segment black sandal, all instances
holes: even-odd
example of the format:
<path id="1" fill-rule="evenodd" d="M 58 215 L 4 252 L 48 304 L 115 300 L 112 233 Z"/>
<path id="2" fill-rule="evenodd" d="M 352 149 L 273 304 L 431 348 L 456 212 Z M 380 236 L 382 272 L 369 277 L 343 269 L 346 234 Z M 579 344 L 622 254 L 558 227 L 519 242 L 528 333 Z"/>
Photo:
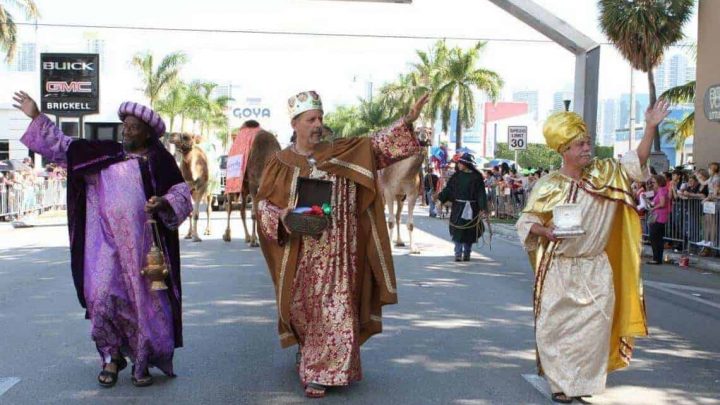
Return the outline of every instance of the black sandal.
<path id="1" fill-rule="evenodd" d="M 559 393 L 553 393 L 552 396 L 552 401 L 555 402 L 560 403 L 569 404 L 573 402 L 573 398 L 568 396 L 562 392 L 557 392 Z"/>
<path id="2" fill-rule="evenodd" d="M 132 383 L 135 387 L 146 387 L 152 385 L 154 381 L 152 375 L 150 375 L 149 371 L 146 367 L 146 377 L 140 378 L 142 379 L 137 379 L 135 376 L 135 365 L 133 365 L 132 368 L 132 375 L 131 379 Z"/>
<path id="3" fill-rule="evenodd" d="M 108 388 L 112 387 L 116 384 L 118 380 L 118 373 L 127 367 L 127 360 L 123 357 L 115 359 L 114 357 L 109 364 L 112 363 L 116 364 L 117 368 L 115 372 L 110 371 L 103 369 L 98 376 L 98 381 L 101 386 Z M 106 381 L 108 377 L 110 380 Z"/>

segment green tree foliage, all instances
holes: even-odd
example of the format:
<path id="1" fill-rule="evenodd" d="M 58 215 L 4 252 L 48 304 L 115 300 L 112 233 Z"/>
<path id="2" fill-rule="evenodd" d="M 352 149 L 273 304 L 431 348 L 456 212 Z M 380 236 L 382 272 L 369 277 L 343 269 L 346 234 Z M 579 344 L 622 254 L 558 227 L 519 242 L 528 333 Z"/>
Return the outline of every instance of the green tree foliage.
<path id="1" fill-rule="evenodd" d="M 654 105 L 656 101 L 656 89 L 653 69 L 662 61 L 665 49 L 681 40 L 684 36 L 682 30 L 683 25 L 690 19 L 695 0 L 599 0 L 600 18 L 600 25 L 602 30 L 623 56 L 628 60 L 632 67 L 647 73 L 650 105 Z M 660 136 L 656 132 L 654 142 L 656 150 L 660 150 Z"/>
<path id="2" fill-rule="evenodd" d="M 329 126 L 333 131 L 336 137 L 347 137 L 364 136 L 388 126 L 392 124 L 398 116 L 396 112 L 395 107 L 382 101 L 374 101 L 359 99 L 359 106 L 353 106 L 349 107 L 343 106 L 338 107 L 335 111 L 327 114 L 324 118 L 325 125 Z"/>
<path id="3" fill-rule="evenodd" d="M 17 42 L 17 27 L 15 19 L 8 9 L 9 5 L 13 7 L 24 14 L 27 19 L 36 19 L 40 17 L 38 8 L 33 0 L 0 0 L 0 48 L 5 52 L 6 62 L 9 63 L 13 60 L 16 52 Z"/>
<path id="4" fill-rule="evenodd" d="M 363 135 L 388 125 L 405 115 L 413 104 L 419 97 L 428 92 L 432 95 L 430 101 L 421 113 L 420 120 L 425 126 L 432 126 L 439 114 L 445 131 L 449 123 L 451 110 L 456 107 L 461 114 L 456 128 L 458 148 L 462 145 L 462 128 L 472 126 L 475 120 L 475 104 L 474 92 L 482 91 L 488 94 L 493 101 L 497 98 L 504 82 L 497 73 L 478 67 L 481 51 L 486 43 L 480 42 L 468 50 L 460 48 L 448 48 L 445 41 L 437 41 L 429 51 L 416 50 L 418 61 L 412 64 L 412 70 L 399 75 L 396 81 L 381 86 L 379 100 L 360 100 L 357 106 L 342 106 L 325 116 L 325 122 L 340 137 Z"/>
<path id="5" fill-rule="evenodd" d="M 523 151 L 518 151 L 518 164 L 523 168 L 530 168 L 557 169 L 561 166 L 562 160 L 561 156 L 547 145 L 541 144 L 534 144 L 530 143 L 527 150 Z M 495 151 L 495 158 L 514 160 L 516 152 L 509 150 L 507 143 L 497 143 Z"/>
<path id="6" fill-rule="evenodd" d="M 523 168 L 531 168 L 536 169 L 540 168 L 547 169 L 560 169 L 562 162 L 562 156 L 555 151 L 544 144 L 534 144 L 530 143 L 526 151 L 518 151 L 518 164 Z M 495 158 L 514 160 L 516 152 L 509 150 L 507 143 L 499 143 L 496 145 Z M 596 145 L 594 148 L 595 157 L 601 159 L 613 158 L 614 148 L 609 146 L 602 146 Z"/>
<path id="7" fill-rule="evenodd" d="M 474 91 L 480 91 L 485 92 L 493 102 L 498 98 L 503 82 L 499 75 L 493 71 L 477 67 L 480 57 L 480 52 L 487 43 L 479 41 L 475 46 L 466 51 L 458 47 L 450 49 L 439 68 L 438 87 L 433 93 L 429 104 L 432 111 L 439 110 L 443 130 L 447 131 L 453 105 L 458 109 L 458 118 L 456 122 L 456 149 L 462 147 L 462 127 L 472 127 L 475 121 L 475 102 Z"/>
<path id="8" fill-rule="evenodd" d="M 694 111 L 687 114 L 680 120 L 667 120 L 668 125 L 664 126 L 663 133 L 667 139 L 675 142 L 676 150 L 682 150 L 686 140 L 694 135 L 695 129 Z M 667 90 L 661 94 L 660 98 L 666 99 L 675 104 L 690 103 L 695 104 L 695 99 L 696 81 L 694 80 L 686 83 L 686 84 L 674 87 Z"/>
<path id="9" fill-rule="evenodd" d="M 614 147 L 610 146 L 605 146 L 595 145 L 594 150 L 595 157 L 601 159 L 613 158 L 614 156 Z"/>
<path id="10" fill-rule="evenodd" d="M 187 56 L 181 52 L 175 52 L 165 56 L 156 67 L 154 62 L 154 56 L 149 52 L 135 54 L 131 61 L 131 65 L 137 68 L 143 82 L 143 92 L 150 102 L 150 107 L 155 109 L 157 101 L 164 96 L 166 91 L 178 80 L 180 70 L 187 61 Z"/>

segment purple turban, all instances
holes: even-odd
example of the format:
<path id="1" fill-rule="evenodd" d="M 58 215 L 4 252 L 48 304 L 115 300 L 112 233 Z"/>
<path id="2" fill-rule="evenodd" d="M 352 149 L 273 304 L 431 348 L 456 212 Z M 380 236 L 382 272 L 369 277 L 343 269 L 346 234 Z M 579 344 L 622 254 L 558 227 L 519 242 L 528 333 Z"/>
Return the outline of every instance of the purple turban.
<path id="1" fill-rule="evenodd" d="M 150 108 L 134 102 L 126 101 L 121 104 L 118 111 L 118 116 L 122 122 L 129 114 L 145 122 L 151 129 L 155 137 L 160 137 L 164 134 L 166 129 L 165 124 L 159 114 L 158 114 Z"/>

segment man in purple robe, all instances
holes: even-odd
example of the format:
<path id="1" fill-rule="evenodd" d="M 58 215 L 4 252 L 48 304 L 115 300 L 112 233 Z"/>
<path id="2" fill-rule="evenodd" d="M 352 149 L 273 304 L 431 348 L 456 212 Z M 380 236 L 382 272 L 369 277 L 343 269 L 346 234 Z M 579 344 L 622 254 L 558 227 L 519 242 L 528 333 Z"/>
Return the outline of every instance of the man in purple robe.
<path id="1" fill-rule="evenodd" d="M 36 103 L 22 90 L 14 95 L 15 106 L 33 120 L 21 140 L 28 148 L 55 163 L 67 167 L 68 177 L 67 201 L 72 273 L 79 300 L 91 322 L 91 334 L 101 358 L 103 369 L 98 377 L 99 384 L 109 388 L 116 384 L 119 372 L 127 366 L 126 355 L 133 361 L 132 381 L 135 386 L 147 386 L 153 383 L 148 367 L 157 367 L 167 375 L 174 376 L 172 361 L 175 348 L 182 346 L 180 265 L 177 228 L 192 211 L 190 189 L 184 181 L 173 157 L 167 152 L 159 141 L 165 130 L 165 125 L 159 115 L 147 107 L 131 102 L 122 103 L 117 114 L 123 122 L 123 143 L 74 139 L 64 135 L 48 117 L 40 113 Z M 140 274 L 153 239 L 152 230 L 145 223 L 150 218 L 156 219 L 169 274 L 166 280 L 167 290 L 151 291 L 149 282 Z"/>

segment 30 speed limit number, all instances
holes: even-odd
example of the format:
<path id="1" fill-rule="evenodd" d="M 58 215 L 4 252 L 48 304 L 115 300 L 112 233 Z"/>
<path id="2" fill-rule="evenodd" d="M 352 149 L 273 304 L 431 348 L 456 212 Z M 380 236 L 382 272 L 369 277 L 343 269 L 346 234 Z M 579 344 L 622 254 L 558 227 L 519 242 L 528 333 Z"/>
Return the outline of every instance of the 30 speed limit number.
<path id="1" fill-rule="evenodd" d="M 527 126 L 508 126 L 508 145 L 510 150 L 527 150 Z"/>

